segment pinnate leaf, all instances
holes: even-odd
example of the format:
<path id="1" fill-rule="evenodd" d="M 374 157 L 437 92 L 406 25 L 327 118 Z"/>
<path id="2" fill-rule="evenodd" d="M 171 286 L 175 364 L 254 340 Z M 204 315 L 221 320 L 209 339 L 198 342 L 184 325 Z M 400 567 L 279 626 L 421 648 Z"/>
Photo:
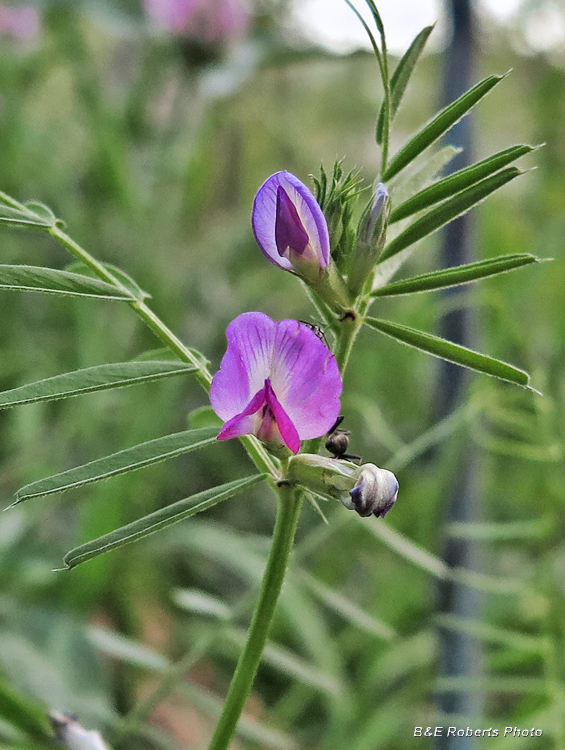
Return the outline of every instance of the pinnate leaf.
<path id="1" fill-rule="evenodd" d="M 517 167 L 508 167 L 460 192 L 432 209 L 416 220 L 386 246 L 378 262 L 387 260 L 421 239 L 433 233 L 454 219 L 463 214 L 482 201 L 489 195 L 523 173 Z"/>
<path id="2" fill-rule="evenodd" d="M 382 178 L 385 182 L 390 180 L 461 119 L 496 85 L 505 77 L 492 75 L 486 78 L 442 110 L 417 133 L 411 140 L 406 143 L 390 162 Z"/>
<path id="3" fill-rule="evenodd" d="M 390 114 L 391 120 L 395 115 L 403 96 L 412 73 L 417 62 L 434 27 L 433 25 L 425 28 L 418 34 L 399 62 L 391 78 L 390 85 L 391 91 Z M 383 136 L 384 118 L 385 114 L 383 104 L 379 114 L 377 126 L 377 143 L 381 145 Z"/>
<path id="4" fill-rule="evenodd" d="M 0 393 L 0 409 L 35 402 L 60 399 L 96 391 L 118 388 L 135 384 L 193 372 L 196 368 L 183 362 L 167 361 L 134 361 L 96 366 L 44 379 Z"/>
<path id="5" fill-rule="evenodd" d="M 265 479 L 265 475 L 258 474 L 246 478 L 233 481 L 201 492 L 167 506 L 138 520 L 72 550 L 64 557 L 65 568 L 70 569 L 85 561 L 116 548 L 143 538 L 166 527 L 204 511 Z"/>
<path id="6" fill-rule="evenodd" d="M 525 387 L 529 387 L 529 377 L 527 373 L 507 363 L 477 352 L 434 335 L 400 324 L 375 318 L 366 318 L 365 323 L 372 328 L 403 343 L 437 357 L 476 371 Z"/>
<path id="7" fill-rule="evenodd" d="M 29 484 L 17 491 L 15 504 L 32 497 L 42 496 L 81 486 L 137 469 L 184 454 L 216 442 L 217 428 L 204 428 L 202 429 L 185 431 L 152 440 L 96 460 L 83 465 Z"/>
<path id="8" fill-rule="evenodd" d="M 493 174 L 510 164 L 517 159 L 533 151 L 534 147 L 527 145 L 517 145 L 501 151 L 483 160 L 443 178 L 409 198 L 393 210 L 389 219 L 389 224 L 406 218 L 432 205 L 448 198 L 464 189 Z"/>
<path id="9" fill-rule="evenodd" d="M 435 272 L 420 275 L 404 280 L 391 283 L 372 292 L 373 297 L 404 295 L 408 294 L 425 292 L 469 283 L 510 271 L 529 264 L 540 262 L 539 258 L 530 254 L 524 253 L 507 255 L 450 268 Z"/>
<path id="10" fill-rule="evenodd" d="M 50 268 L 22 265 L 0 265 L 0 288 L 18 291 L 31 291 L 63 295 L 82 296 L 131 301 L 135 298 L 126 291 L 105 282 L 70 272 Z"/>

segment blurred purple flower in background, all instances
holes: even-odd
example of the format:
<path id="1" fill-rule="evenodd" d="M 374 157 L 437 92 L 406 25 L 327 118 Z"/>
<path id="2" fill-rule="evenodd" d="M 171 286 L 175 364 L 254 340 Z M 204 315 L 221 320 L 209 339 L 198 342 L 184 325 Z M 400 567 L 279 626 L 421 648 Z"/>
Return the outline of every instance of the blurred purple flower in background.
<path id="1" fill-rule="evenodd" d="M 246 434 L 254 434 L 261 440 L 285 445 L 294 453 L 298 452 L 301 440 L 319 437 L 329 431 L 339 414 L 342 385 L 340 373 L 333 354 L 308 326 L 293 320 L 274 321 L 262 313 L 252 312 L 239 315 L 227 328 L 228 347 L 212 383 L 210 397 L 213 409 L 225 423 L 217 439 L 221 440 Z"/>
<path id="2" fill-rule="evenodd" d="M 304 184 L 289 172 L 281 171 L 268 178 L 259 190 L 255 198 L 252 215 L 252 226 L 255 237 L 263 254 L 273 263 L 286 270 L 295 270 L 302 274 L 306 269 L 326 269 L 330 261 L 330 242 L 326 219 L 314 196 Z"/>
<path id="3" fill-rule="evenodd" d="M 38 37 L 41 29 L 41 21 L 39 12 L 35 7 L 28 5 L 9 6 L 11 5 L 0 4 L 0 35 L 11 36 L 18 39 L 25 40 L 30 40 Z"/>
<path id="4" fill-rule="evenodd" d="M 203 43 L 214 44 L 229 42 L 245 34 L 250 24 L 250 15 L 248 7 L 244 0 L 144 0 L 145 9 L 149 17 L 155 21 L 159 26 L 175 35 L 194 39 Z"/>

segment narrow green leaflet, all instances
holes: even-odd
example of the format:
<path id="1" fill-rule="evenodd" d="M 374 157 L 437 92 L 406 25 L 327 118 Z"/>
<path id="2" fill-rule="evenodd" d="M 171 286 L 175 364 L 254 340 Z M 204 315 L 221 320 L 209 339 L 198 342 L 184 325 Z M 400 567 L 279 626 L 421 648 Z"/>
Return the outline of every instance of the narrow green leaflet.
<path id="1" fill-rule="evenodd" d="M 0 288 L 19 291 L 31 291 L 63 295 L 82 296 L 131 301 L 135 298 L 127 292 L 119 289 L 112 285 L 102 281 L 73 273 L 49 268 L 21 265 L 0 265 Z"/>
<path id="2" fill-rule="evenodd" d="M 0 393 L 0 409 L 35 402 L 60 399 L 96 391 L 118 388 L 139 383 L 193 372 L 196 368 L 185 363 L 172 361 L 137 361 L 121 363 L 100 365 L 44 379 Z"/>
<path id="3" fill-rule="evenodd" d="M 486 78 L 464 94 L 454 102 L 442 110 L 430 121 L 407 143 L 401 149 L 390 162 L 382 178 L 386 182 L 396 175 L 429 146 L 437 140 L 472 109 L 494 86 L 505 77 L 492 75 Z"/>
<path id="4" fill-rule="evenodd" d="M 405 91 L 409 80 L 416 64 L 434 27 L 433 25 L 425 28 L 417 35 L 408 49 L 399 62 L 391 78 L 390 84 L 391 90 L 391 105 L 390 118 L 392 119 L 396 113 Z M 377 143 L 381 146 L 383 137 L 384 117 L 384 103 L 379 114 L 377 126 Z"/>
<path id="5" fill-rule="evenodd" d="M 140 539 L 175 523 L 181 521 L 205 510 L 264 480 L 266 475 L 258 474 L 243 479 L 237 480 L 203 491 L 165 507 L 145 517 L 127 525 L 72 550 L 64 556 L 64 564 L 67 569 L 71 569 L 79 564 L 108 551 Z"/>
<path id="6" fill-rule="evenodd" d="M 533 263 L 540 262 L 539 258 L 531 254 L 524 253 L 503 256 L 447 269 L 441 271 L 419 275 L 414 277 L 389 284 L 372 292 L 373 297 L 404 295 L 409 294 L 431 291 L 469 283 L 516 269 Z"/>
<path id="7" fill-rule="evenodd" d="M 529 377 L 527 373 L 504 362 L 479 353 L 434 335 L 417 330 L 404 325 L 375 318 L 366 318 L 365 323 L 374 329 L 403 343 L 440 358 L 479 372 L 529 388 Z"/>
<path id="8" fill-rule="evenodd" d="M 527 145 L 517 145 L 501 151 L 483 160 L 456 172 L 436 182 L 405 201 L 393 210 L 389 219 L 390 224 L 406 218 L 445 199 L 487 177 L 510 164 L 517 159 L 533 151 L 534 147 Z"/>
<path id="9" fill-rule="evenodd" d="M 147 299 L 151 297 L 149 293 L 143 290 L 132 277 L 120 268 L 112 264 L 106 263 L 103 266 L 114 275 L 121 284 L 130 292 L 132 296 L 139 300 Z M 67 266 L 65 270 L 70 272 L 77 273 L 90 277 L 95 278 L 94 271 L 85 264 L 79 261 L 75 261 Z"/>
<path id="10" fill-rule="evenodd" d="M 81 486 L 137 469 L 184 454 L 216 442 L 218 428 L 205 428 L 185 431 L 152 440 L 63 472 L 29 484 L 17 491 L 15 504 L 32 497 L 42 496 Z"/>
<path id="11" fill-rule="evenodd" d="M 439 229 L 454 219 L 463 214 L 482 201 L 489 195 L 523 173 L 516 167 L 508 167 L 460 192 L 432 209 L 416 220 L 386 246 L 379 260 L 379 264 L 395 255 L 416 242 Z"/>

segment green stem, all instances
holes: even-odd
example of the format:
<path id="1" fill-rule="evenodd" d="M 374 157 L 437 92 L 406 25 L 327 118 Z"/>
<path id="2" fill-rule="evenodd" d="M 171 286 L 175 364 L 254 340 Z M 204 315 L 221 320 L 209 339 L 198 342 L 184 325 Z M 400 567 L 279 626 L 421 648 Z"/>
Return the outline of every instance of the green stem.
<path id="1" fill-rule="evenodd" d="M 256 604 L 245 646 L 240 656 L 230 686 L 221 716 L 210 744 L 208 750 L 227 750 L 247 698 L 251 690 L 271 626 L 275 610 L 283 584 L 303 500 L 300 491 L 293 487 L 284 485 L 278 488 L 279 495 L 277 517 L 269 556 L 262 583 L 260 594 Z"/>
<path id="2" fill-rule="evenodd" d="M 142 300 L 132 298 L 128 304 L 165 345 L 183 361 L 192 365 L 196 368 L 196 377 L 205 390 L 209 392 L 212 379 L 212 375 L 203 363 L 161 320 Z M 48 230 L 49 234 L 68 249 L 70 253 L 95 273 L 98 277 L 124 291 L 131 293 L 123 283 L 103 264 L 91 255 L 56 225 L 52 225 Z M 276 479 L 280 478 L 280 471 L 262 444 L 252 435 L 241 436 L 240 441 L 259 470 Z"/>

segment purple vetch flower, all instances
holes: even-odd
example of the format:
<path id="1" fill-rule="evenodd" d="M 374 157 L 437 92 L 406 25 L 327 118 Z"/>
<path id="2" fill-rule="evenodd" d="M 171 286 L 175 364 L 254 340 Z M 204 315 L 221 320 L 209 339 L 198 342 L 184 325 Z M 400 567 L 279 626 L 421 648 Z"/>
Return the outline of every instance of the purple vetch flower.
<path id="1" fill-rule="evenodd" d="M 321 208 L 308 188 L 292 174 L 282 170 L 268 178 L 259 190 L 255 198 L 252 215 L 252 226 L 255 237 L 263 254 L 273 263 L 286 270 L 323 269 L 328 267 L 330 260 L 330 243 L 327 223 Z"/>
<path id="2" fill-rule="evenodd" d="M 41 22 L 38 10 L 33 5 L 12 6 L 1 3 L 0 6 L 0 34 L 5 35 L 24 40 L 34 39 L 39 36 L 41 28 Z"/>
<path id="3" fill-rule="evenodd" d="M 226 422 L 217 438 L 221 440 L 246 434 L 253 434 L 263 441 L 286 445 L 294 454 L 298 452 L 301 440 L 315 438 L 325 434 L 335 422 L 340 410 L 339 398 L 342 390 L 341 376 L 333 354 L 308 326 L 293 320 L 274 321 L 262 313 L 250 312 L 239 316 L 227 327 L 228 348 L 222 360 L 220 369 L 214 376 L 210 393 L 211 404 L 216 414 Z"/>
<path id="4" fill-rule="evenodd" d="M 146 12 L 159 26 L 176 35 L 197 39 L 205 43 L 223 43 L 233 40 L 242 35 L 247 31 L 250 21 L 250 15 L 245 0 L 144 0 Z"/>

